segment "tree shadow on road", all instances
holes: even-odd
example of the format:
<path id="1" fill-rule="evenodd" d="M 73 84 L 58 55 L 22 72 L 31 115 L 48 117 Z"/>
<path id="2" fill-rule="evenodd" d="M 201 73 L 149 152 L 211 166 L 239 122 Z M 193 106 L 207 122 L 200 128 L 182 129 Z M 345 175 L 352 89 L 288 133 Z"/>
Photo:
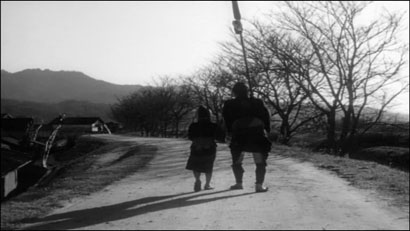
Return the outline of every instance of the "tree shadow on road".
<path id="1" fill-rule="evenodd" d="M 47 216 L 43 218 L 29 219 L 20 222 L 33 223 L 42 222 L 42 224 L 26 227 L 27 230 L 56 230 L 79 229 L 83 227 L 124 219 L 141 215 L 147 213 L 170 209 L 183 207 L 206 203 L 218 200 L 243 196 L 253 194 L 253 192 L 233 195 L 228 195 L 203 199 L 191 200 L 197 197 L 213 195 L 229 191 L 232 190 L 225 190 L 208 193 L 193 194 L 192 192 L 163 196 L 148 197 L 112 205 L 74 211 Z M 181 196 L 185 196 L 183 197 L 168 200 L 167 199 Z M 139 205 L 142 207 L 132 208 Z M 147 203 L 151 203 L 153 204 L 142 205 Z"/>

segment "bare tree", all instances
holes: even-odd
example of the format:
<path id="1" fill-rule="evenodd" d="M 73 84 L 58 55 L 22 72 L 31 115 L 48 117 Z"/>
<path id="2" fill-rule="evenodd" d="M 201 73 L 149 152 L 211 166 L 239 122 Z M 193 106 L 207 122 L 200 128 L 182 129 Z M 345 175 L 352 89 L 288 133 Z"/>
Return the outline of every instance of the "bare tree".
<path id="1" fill-rule="evenodd" d="M 167 102 L 165 107 L 167 111 L 164 115 L 168 118 L 163 120 L 163 133 L 166 134 L 169 123 L 173 123 L 172 127 L 174 131 L 175 136 L 178 137 L 180 132 L 180 124 L 183 119 L 192 111 L 195 106 L 192 97 L 192 92 L 188 86 L 184 85 L 180 78 L 172 78 L 169 76 L 163 76 L 158 78 L 159 82 L 157 80 L 156 83 L 157 87 L 162 90 L 166 97 L 165 101 Z"/>
<path id="2" fill-rule="evenodd" d="M 190 96 L 190 92 L 186 90 L 186 86 L 180 86 L 169 77 L 160 77 L 159 82 L 156 87 L 150 87 L 134 93 L 119 99 L 117 103 L 112 106 L 111 109 L 113 116 L 117 121 L 121 122 L 127 127 L 135 131 L 141 131 L 141 135 L 150 136 L 161 136 L 165 137 L 169 136 L 171 132 L 177 136 L 180 134 L 179 127 L 181 120 L 193 109 L 193 103 Z"/>
<path id="3" fill-rule="evenodd" d="M 232 77 L 230 73 L 223 69 L 221 65 L 215 63 L 203 68 L 191 76 L 187 76 L 184 80 L 184 84 L 191 87 L 192 95 L 193 99 L 197 105 L 204 105 L 208 109 L 209 109 L 214 116 L 217 123 L 222 123 L 222 118 L 221 113 L 224 101 L 227 99 L 230 94 L 230 89 L 229 87 L 232 81 Z"/>
<path id="4" fill-rule="evenodd" d="M 254 93 L 265 101 L 268 107 L 272 109 L 272 116 L 277 114 L 280 118 L 280 142 L 287 144 L 294 135 L 305 125 L 316 118 L 324 115 L 308 105 L 308 94 L 298 85 L 305 80 L 299 76 L 304 73 L 299 68 L 301 54 L 304 52 L 304 43 L 294 39 L 287 34 L 278 33 L 275 29 L 268 25 L 256 21 L 252 23 L 253 27 L 245 32 L 245 37 L 249 67 Z M 225 56 L 225 65 L 229 67 L 232 72 L 240 75 L 244 75 L 243 65 L 241 63 L 240 43 L 237 39 L 235 43 L 227 43 L 223 44 L 223 49 Z M 296 78 L 300 82 L 295 82 Z"/>
<path id="5" fill-rule="evenodd" d="M 352 140 L 358 131 L 358 123 L 361 117 L 368 107 L 378 107 L 378 113 L 373 119 L 373 124 L 378 121 L 391 102 L 404 91 L 408 89 L 408 76 L 399 75 L 399 72 L 405 64 L 405 55 L 408 51 L 408 45 L 397 39 L 403 15 L 393 14 L 378 18 L 368 23 L 361 21 L 359 17 L 370 3 L 366 2 L 321 2 L 284 2 L 287 9 L 278 19 L 278 24 L 283 30 L 288 31 L 296 38 L 304 40 L 309 45 L 313 55 L 309 61 L 309 68 L 303 76 L 303 82 L 298 79 L 295 79 L 317 107 L 327 115 L 328 121 L 328 140 L 332 148 L 342 153 L 347 152 Z M 339 108 L 343 115 L 342 126 L 338 141 L 339 145 L 336 145 L 336 113 Z M 393 84 L 399 88 L 392 88 Z"/>

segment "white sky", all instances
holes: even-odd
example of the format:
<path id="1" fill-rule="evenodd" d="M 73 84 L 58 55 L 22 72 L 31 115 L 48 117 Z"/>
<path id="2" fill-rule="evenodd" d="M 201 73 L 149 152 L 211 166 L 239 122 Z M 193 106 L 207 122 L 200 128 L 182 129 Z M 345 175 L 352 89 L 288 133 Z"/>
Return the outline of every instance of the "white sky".
<path id="1" fill-rule="evenodd" d="M 18 1 L 1 1 L 1 69 L 11 72 L 15 72 L 30 68 L 50 69 L 56 71 L 65 70 L 82 72 L 93 78 L 117 84 L 137 84 L 148 85 L 157 77 L 163 75 L 177 76 L 191 73 L 209 63 L 218 51 L 218 42 L 229 41 L 233 17 L 231 1 L 181 1 L 177 2 L 111 1 L 102 2 L 72 1 L 34 1 L 30 2 Z M 239 1 L 242 18 L 249 19 L 261 16 L 277 6 L 277 2 L 263 1 Z M 409 2 L 403 2 L 375 2 L 375 6 L 385 6 L 389 11 L 407 10 L 407 25 Z M 408 93 L 404 98 L 408 113 Z M 409 32 L 405 31 L 407 42 Z"/>
<path id="2" fill-rule="evenodd" d="M 151 81 L 152 77 L 167 74 L 171 75 L 182 74 L 193 71 L 209 62 L 217 51 L 218 43 L 228 39 L 233 17 L 231 1 L 195 2 L 186 1 L 176 2 L 146 2 L 140 1 L 119 2 L 115 1 L 107 2 L 62 2 L 1 2 L 1 68 L 10 72 L 14 72 L 29 68 L 47 68 L 53 70 L 74 70 L 83 72 L 91 77 L 119 84 L 143 84 Z M 258 12 L 258 8 L 269 9 L 272 2 L 247 3 L 240 3 L 242 17 L 252 16 Z"/>

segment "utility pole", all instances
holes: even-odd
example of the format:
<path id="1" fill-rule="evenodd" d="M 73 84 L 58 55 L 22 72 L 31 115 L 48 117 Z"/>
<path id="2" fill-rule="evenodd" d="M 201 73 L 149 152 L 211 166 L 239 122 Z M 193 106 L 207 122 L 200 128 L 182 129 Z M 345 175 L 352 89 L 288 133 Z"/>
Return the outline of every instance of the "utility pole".
<path id="1" fill-rule="evenodd" d="M 250 96 L 251 97 L 253 97 L 253 93 L 252 86 L 251 78 L 249 72 L 248 64 L 247 60 L 245 47 L 243 39 L 242 31 L 243 31 L 242 25 L 240 20 L 241 18 L 238 3 L 237 1 L 232 1 L 233 12 L 235 20 L 231 23 L 233 23 L 235 33 L 240 35 L 240 39 L 242 48 L 245 66 L 246 72 L 246 77 L 248 81 Z"/>

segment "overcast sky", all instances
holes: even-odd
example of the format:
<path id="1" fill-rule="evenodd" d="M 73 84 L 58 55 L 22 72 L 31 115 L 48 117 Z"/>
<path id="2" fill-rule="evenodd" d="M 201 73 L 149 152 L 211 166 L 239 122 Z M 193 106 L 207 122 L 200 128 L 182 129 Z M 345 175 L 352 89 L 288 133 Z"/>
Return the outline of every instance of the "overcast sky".
<path id="1" fill-rule="evenodd" d="M 35 68 L 56 70 L 80 71 L 93 78 L 117 84 L 136 84 L 149 85 L 157 76 L 188 74 L 209 63 L 218 52 L 218 42 L 229 41 L 233 18 L 231 1 L 216 1 L 202 2 L 198 1 L 162 2 L 126 1 L 88 2 L 84 1 L 78 2 L 64 1 L 48 2 L 1 1 L 1 69 L 11 72 L 15 72 L 30 68 Z M 242 18 L 249 19 L 259 17 L 277 7 L 277 3 L 269 1 L 239 1 Z M 408 25 L 408 14 L 409 2 L 375 2 L 377 7 L 384 6 L 390 11 L 407 10 L 406 20 Z M 407 42 L 409 32 L 405 31 Z"/>

